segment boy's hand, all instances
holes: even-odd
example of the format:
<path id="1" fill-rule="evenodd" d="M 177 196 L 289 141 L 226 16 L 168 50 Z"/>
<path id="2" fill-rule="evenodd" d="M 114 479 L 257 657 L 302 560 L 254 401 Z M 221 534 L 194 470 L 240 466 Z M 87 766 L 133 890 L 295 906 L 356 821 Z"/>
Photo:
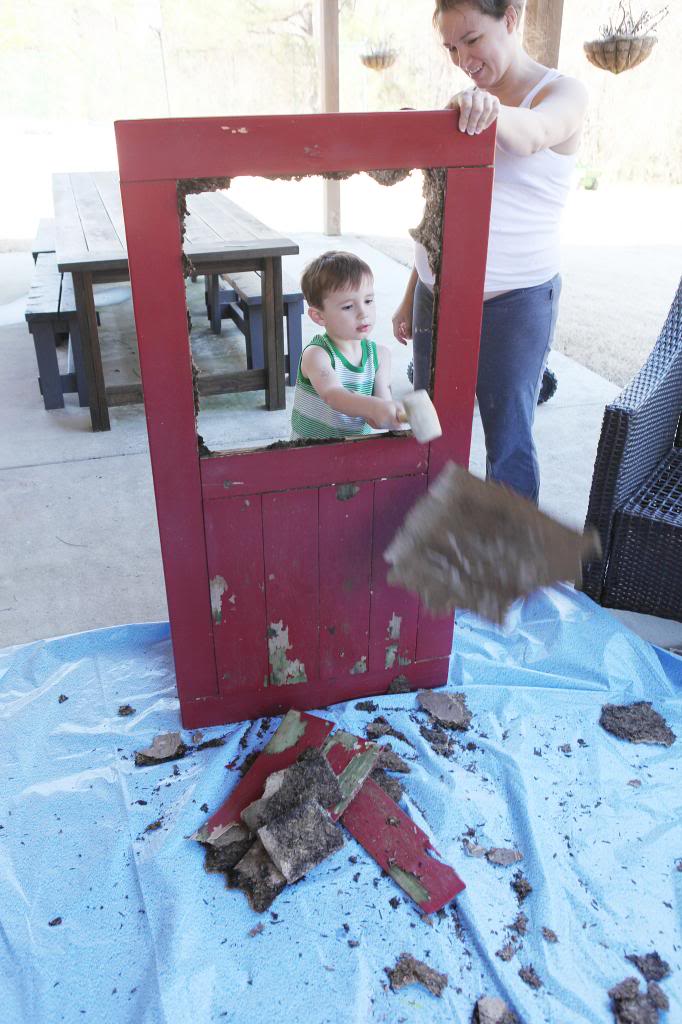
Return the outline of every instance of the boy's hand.
<path id="1" fill-rule="evenodd" d="M 401 403 L 390 400 L 379 399 L 375 399 L 374 403 L 373 415 L 365 417 L 367 423 L 374 429 L 393 430 L 401 429 L 405 424 L 398 419 L 399 414 L 404 414 L 404 409 Z"/>

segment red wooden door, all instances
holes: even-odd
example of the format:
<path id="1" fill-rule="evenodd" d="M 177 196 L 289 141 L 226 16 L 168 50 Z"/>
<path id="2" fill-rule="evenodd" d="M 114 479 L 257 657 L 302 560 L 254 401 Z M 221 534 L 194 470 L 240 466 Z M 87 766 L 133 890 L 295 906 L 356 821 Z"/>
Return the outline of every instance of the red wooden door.
<path id="1" fill-rule="evenodd" d="M 449 457 L 466 464 L 469 454 L 492 174 L 493 132 L 471 139 L 457 133 L 453 112 L 214 119 L 118 123 L 117 138 L 137 332 L 179 696 L 184 726 L 209 725 L 295 708 L 306 709 L 388 690 L 398 676 L 414 687 L 439 686 L 446 681 L 454 619 L 425 616 L 416 598 L 387 584 L 383 552 L 407 511 Z M 425 447 L 410 437 L 379 435 L 352 441 L 198 456 L 176 197 L 177 179 L 229 177 L 239 174 L 286 175 L 405 167 L 448 167 L 444 212 L 438 331 L 433 398 L 443 427 L 443 438 Z"/>

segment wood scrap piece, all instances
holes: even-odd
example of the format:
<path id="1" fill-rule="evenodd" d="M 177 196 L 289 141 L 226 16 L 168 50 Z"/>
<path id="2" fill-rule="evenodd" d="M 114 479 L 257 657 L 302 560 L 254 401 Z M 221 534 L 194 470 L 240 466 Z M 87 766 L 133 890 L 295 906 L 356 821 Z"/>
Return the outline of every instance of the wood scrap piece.
<path id="1" fill-rule="evenodd" d="M 188 748 L 184 743 L 179 732 L 171 732 L 155 736 L 150 747 L 135 752 L 135 765 L 139 767 L 160 764 L 166 762 L 183 758 L 187 752 Z"/>
<path id="2" fill-rule="evenodd" d="M 604 705 L 601 711 L 599 723 L 605 730 L 622 739 L 635 743 L 649 743 L 670 746 L 674 743 L 676 737 L 665 720 L 652 706 L 651 702 L 642 701 L 620 706 L 608 704 Z"/>
<path id="3" fill-rule="evenodd" d="M 466 705 L 466 698 L 463 692 L 453 693 L 441 690 L 422 690 L 417 693 L 417 698 L 422 708 L 436 721 L 441 725 L 451 729 L 466 731 L 470 726 L 472 714 Z"/>
<path id="4" fill-rule="evenodd" d="M 334 807 L 328 806 L 333 821 L 338 820 L 360 789 L 375 767 L 380 754 L 380 748 L 375 744 L 338 729 L 333 735 L 328 738 L 323 746 L 322 751 L 337 778 L 340 791 L 340 797 Z"/>
<path id="5" fill-rule="evenodd" d="M 296 805 L 258 830 L 259 838 L 272 861 L 288 882 L 292 883 L 301 878 L 330 855 L 343 847 L 344 842 L 341 830 L 334 825 L 328 813 L 313 800 Z"/>
<path id="6" fill-rule="evenodd" d="M 368 779 L 342 816 L 342 823 L 354 837 L 407 894 L 428 914 L 442 908 L 466 887 L 453 869 L 438 859 L 439 855 L 426 835 L 372 779 Z"/>
<path id="7" fill-rule="evenodd" d="M 393 968 L 385 968 L 385 972 L 388 976 L 392 991 L 398 991 L 408 985 L 416 983 L 420 984 L 433 994 L 440 997 L 444 989 L 448 984 L 448 975 L 437 971 L 408 953 L 403 952 Z"/>
<path id="8" fill-rule="evenodd" d="M 509 848 L 490 848 L 485 855 L 489 863 L 500 866 L 508 866 L 523 860 L 523 855 L 517 850 Z"/>
<path id="9" fill-rule="evenodd" d="M 575 580 L 580 574 L 582 562 L 600 550 L 595 531 L 583 536 L 540 512 L 531 502 L 499 484 L 479 480 L 462 467 L 449 462 L 428 492 L 418 500 L 384 554 L 384 558 L 391 566 L 388 576 L 389 582 L 418 593 L 425 607 L 436 614 L 446 614 L 457 608 L 471 610 L 495 623 L 501 624 L 512 601 L 559 580 Z"/>
<path id="10" fill-rule="evenodd" d="M 262 795 L 266 780 L 272 774 L 293 764 L 305 749 L 321 746 L 334 727 L 333 722 L 291 709 L 285 716 L 263 751 L 255 758 L 254 762 L 223 804 L 191 837 L 199 842 L 216 844 L 220 837 L 233 825 L 241 825 L 241 812 L 250 804 Z"/>
<path id="11" fill-rule="evenodd" d="M 500 997 L 496 997 L 484 996 L 478 999 L 474 1009 L 473 1020 L 473 1024 L 519 1024 L 519 1020 L 517 1016 Z"/>
<path id="12" fill-rule="evenodd" d="M 338 804 L 342 798 L 342 792 L 336 775 L 323 754 L 318 748 L 304 750 L 295 764 L 272 775 L 266 780 L 263 796 L 244 809 L 241 816 L 243 821 L 250 830 L 254 832 L 299 804 L 313 799 L 325 808 Z"/>
<path id="13" fill-rule="evenodd" d="M 259 839 L 255 841 L 247 852 L 228 875 L 226 881 L 228 888 L 236 888 L 245 892 L 253 911 L 262 912 L 266 910 L 287 884 L 285 878 L 273 863 Z"/>

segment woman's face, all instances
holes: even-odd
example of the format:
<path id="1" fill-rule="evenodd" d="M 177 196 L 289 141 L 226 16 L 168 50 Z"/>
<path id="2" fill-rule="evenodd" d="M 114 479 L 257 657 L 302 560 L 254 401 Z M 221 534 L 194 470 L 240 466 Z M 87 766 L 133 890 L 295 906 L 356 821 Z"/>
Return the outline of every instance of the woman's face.
<path id="1" fill-rule="evenodd" d="M 448 50 L 452 61 L 466 73 L 476 85 L 483 89 L 489 89 L 499 82 L 509 67 L 514 53 L 517 18 L 516 11 L 512 6 L 508 7 L 503 18 L 499 20 L 481 13 L 478 9 L 465 2 L 453 9 L 439 14 L 438 25 L 443 43 Z"/>

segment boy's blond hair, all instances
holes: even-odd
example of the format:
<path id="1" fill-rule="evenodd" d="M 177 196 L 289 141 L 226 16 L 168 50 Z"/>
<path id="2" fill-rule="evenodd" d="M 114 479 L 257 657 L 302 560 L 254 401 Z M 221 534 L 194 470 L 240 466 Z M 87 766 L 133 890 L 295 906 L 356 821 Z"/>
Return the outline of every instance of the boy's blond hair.
<path id="1" fill-rule="evenodd" d="M 343 251 L 328 251 L 310 262 L 306 267 L 301 278 L 301 289 L 308 305 L 321 310 L 328 295 L 345 287 L 358 288 L 364 278 L 368 277 L 373 280 L 372 270 L 367 263 L 352 253 Z"/>

